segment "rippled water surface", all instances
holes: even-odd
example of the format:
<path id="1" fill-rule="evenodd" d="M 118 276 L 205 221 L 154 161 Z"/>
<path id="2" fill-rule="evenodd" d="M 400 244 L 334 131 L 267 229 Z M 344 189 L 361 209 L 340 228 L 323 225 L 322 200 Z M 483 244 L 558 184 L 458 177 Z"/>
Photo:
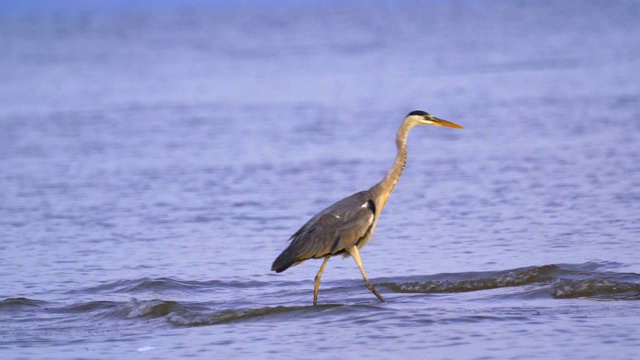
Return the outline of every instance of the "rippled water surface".
<path id="1" fill-rule="evenodd" d="M 354 358 L 637 358 L 640 354 L 640 6 L 635 2 L 475 2 L 457 1 L 302 3 L 294 6 L 246 1 L 235 5 L 162 6 L 119 9 L 0 10 L 0 165 L 0 357 L 9 359 L 54 358 Z M 360 252 L 369 277 L 387 301 L 381 304 L 365 287 L 353 259 L 331 258 L 324 274 L 317 306 L 312 306 L 313 279 L 321 263 L 313 259 L 278 275 L 268 270 L 288 239 L 309 217 L 344 196 L 370 187 L 382 178 L 395 157 L 394 135 L 405 113 L 418 108 L 465 126 L 464 130 L 418 127 L 409 136 L 409 164 L 381 216 L 374 239 Z"/>

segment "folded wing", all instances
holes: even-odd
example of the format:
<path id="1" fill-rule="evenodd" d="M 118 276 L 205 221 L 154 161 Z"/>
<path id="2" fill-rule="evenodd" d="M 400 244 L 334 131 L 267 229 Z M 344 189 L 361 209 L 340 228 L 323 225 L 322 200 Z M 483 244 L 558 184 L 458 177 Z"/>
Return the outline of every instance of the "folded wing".
<path id="1" fill-rule="evenodd" d="M 292 236 L 290 245 L 279 255 L 272 265 L 272 271 L 281 272 L 294 265 L 311 258 L 320 258 L 330 255 L 336 255 L 342 253 L 348 248 L 356 245 L 370 233 L 374 220 L 376 208 L 375 204 L 367 192 L 360 192 L 346 198 L 325 209 L 313 217 Z"/>

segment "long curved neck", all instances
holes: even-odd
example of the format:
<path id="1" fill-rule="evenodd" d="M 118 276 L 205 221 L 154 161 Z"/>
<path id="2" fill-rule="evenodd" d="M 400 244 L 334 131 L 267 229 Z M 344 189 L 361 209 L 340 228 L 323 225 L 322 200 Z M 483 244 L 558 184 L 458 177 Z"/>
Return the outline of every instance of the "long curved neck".
<path id="1" fill-rule="evenodd" d="M 374 186 L 371 190 L 377 198 L 381 200 L 379 206 L 381 210 L 386 205 L 388 197 L 394 189 L 405 167 L 407 161 L 408 155 L 406 144 L 408 134 L 415 125 L 414 123 L 408 121 L 404 121 L 398 131 L 396 138 L 397 154 L 394 162 L 391 168 L 382 181 Z"/>

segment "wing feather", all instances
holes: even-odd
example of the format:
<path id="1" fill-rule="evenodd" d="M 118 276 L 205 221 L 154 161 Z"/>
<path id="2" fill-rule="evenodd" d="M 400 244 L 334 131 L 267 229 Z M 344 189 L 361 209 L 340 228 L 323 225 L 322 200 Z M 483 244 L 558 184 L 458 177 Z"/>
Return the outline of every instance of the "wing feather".
<path id="1" fill-rule="evenodd" d="M 357 244 L 369 232 L 375 218 L 375 205 L 367 192 L 360 192 L 344 199 L 325 209 L 313 217 L 295 233 L 290 237 L 291 243 L 274 262 L 272 269 L 280 272 L 293 265 L 311 258 L 321 258 L 328 255 L 336 255 Z"/>

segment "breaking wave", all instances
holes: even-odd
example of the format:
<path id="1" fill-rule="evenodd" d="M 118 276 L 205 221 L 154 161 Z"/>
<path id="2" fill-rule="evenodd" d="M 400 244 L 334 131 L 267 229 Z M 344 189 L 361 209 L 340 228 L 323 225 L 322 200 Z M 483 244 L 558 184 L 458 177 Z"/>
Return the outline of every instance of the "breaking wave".
<path id="1" fill-rule="evenodd" d="M 506 287 L 522 286 L 531 284 L 548 282 L 553 280 L 553 274 L 560 268 L 555 265 L 548 265 L 522 270 L 516 270 L 505 273 L 486 273 L 486 277 L 474 279 L 452 280 L 434 280 L 422 282 L 388 283 L 389 288 L 397 292 L 410 293 L 446 293 L 467 292 L 485 290 Z M 476 277 L 480 273 L 468 273 L 466 277 Z M 459 273 L 456 277 L 460 277 Z"/>
<path id="2" fill-rule="evenodd" d="M 561 280 L 553 284 L 551 295 L 555 298 L 559 299 L 574 298 L 590 298 L 606 300 L 640 300 L 640 284 L 634 283 L 614 281 L 612 280 L 590 279 L 592 280 Z"/>

